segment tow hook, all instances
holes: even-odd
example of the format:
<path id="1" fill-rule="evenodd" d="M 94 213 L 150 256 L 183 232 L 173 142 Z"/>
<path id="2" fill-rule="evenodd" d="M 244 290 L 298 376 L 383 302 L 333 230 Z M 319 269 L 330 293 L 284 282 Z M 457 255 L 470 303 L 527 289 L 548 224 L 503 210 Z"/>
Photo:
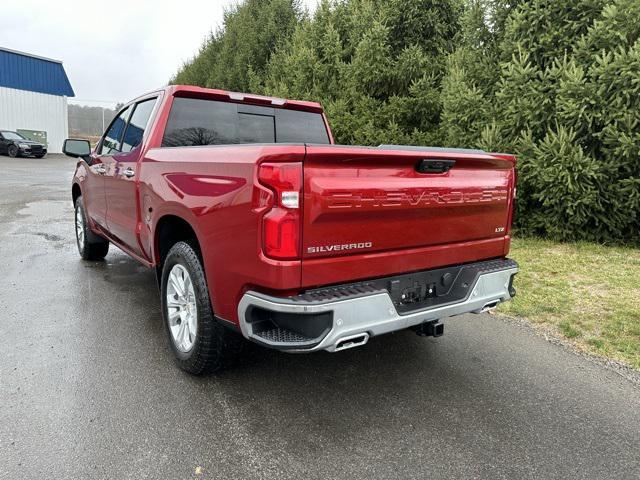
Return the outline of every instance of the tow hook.
<path id="1" fill-rule="evenodd" d="M 438 337 L 442 336 L 444 332 L 444 324 L 437 320 L 420 324 L 413 327 L 412 328 L 417 335 L 420 336 L 425 337 L 429 336 Z"/>

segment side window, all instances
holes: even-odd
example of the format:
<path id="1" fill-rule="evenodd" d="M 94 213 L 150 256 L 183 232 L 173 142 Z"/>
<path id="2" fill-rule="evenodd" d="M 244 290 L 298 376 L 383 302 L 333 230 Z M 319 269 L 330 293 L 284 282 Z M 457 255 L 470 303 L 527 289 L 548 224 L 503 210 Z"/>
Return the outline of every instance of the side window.
<path id="1" fill-rule="evenodd" d="M 141 142 L 152 112 L 156 102 L 155 98 L 137 103 L 127 126 L 122 143 L 122 152 L 129 152 L 138 146 Z"/>
<path id="2" fill-rule="evenodd" d="M 120 152 L 120 144 L 126 123 L 127 118 L 130 112 L 131 108 L 127 107 L 115 118 L 109 127 L 102 142 L 100 153 L 100 155 L 110 155 Z"/>
<path id="3" fill-rule="evenodd" d="M 237 143 L 237 104 L 197 99 L 175 97 L 173 102 L 162 143 L 162 147 L 230 144 Z"/>

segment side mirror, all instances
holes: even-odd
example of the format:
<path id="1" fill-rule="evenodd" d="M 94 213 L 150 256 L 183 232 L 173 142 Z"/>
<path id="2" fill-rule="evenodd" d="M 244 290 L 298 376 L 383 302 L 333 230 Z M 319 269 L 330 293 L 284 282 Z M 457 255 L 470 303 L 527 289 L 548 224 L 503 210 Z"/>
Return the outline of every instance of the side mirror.
<path id="1" fill-rule="evenodd" d="M 63 153 L 71 157 L 78 158 L 86 158 L 90 156 L 91 152 L 91 148 L 90 144 L 88 140 L 76 139 L 65 139 L 63 146 Z"/>

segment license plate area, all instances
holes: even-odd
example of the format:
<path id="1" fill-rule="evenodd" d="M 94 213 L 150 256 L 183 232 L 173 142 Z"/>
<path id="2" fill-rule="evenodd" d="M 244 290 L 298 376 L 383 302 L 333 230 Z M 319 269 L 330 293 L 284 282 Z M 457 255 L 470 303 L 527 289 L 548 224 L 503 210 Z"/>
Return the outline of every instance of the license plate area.
<path id="1" fill-rule="evenodd" d="M 388 278 L 386 288 L 397 310 L 401 314 L 454 302 L 464 300 L 473 284 L 477 273 L 476 269 L 460 266 L 445 268 L 402 275 Z"/>

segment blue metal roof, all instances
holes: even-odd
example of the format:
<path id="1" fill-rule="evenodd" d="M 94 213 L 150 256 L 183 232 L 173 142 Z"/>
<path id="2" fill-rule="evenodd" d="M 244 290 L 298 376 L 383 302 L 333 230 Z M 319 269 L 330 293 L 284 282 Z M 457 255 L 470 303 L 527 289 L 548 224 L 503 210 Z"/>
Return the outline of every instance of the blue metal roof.
<path id="1" fill-rule="evenodd" d="M 55 95 L 72 97 L 75 95 L 61 62 L 54 60 L 5 49 L 0 46 L 0 86 L 4 87 Z"/>

